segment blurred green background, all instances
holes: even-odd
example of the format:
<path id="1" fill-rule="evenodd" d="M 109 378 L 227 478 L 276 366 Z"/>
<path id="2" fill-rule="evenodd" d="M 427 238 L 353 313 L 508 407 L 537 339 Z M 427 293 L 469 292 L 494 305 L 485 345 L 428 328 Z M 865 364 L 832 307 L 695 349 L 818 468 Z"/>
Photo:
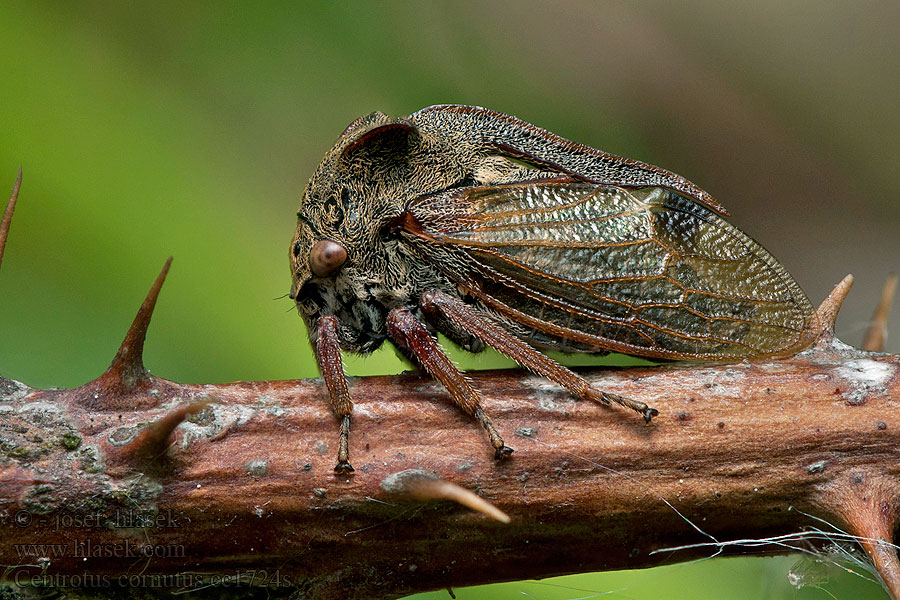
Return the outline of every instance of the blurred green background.
<path id="1" fill-rule="evenodd" d="M 900 4 L 895 1 L 856 4 L 768 1 L 739 4 L 697 0 L 682 3 L 456 2 L 223 3 L 0 2 L 0 183 L 10 188 L 20 163 L 26 175 L 0 278 L 0 372 L 34 386 L 76 386 L 104 371 L 165 257 L 176 257 L 151 326 L 145 361 L 154 373 L 184 382 L 310 377 L 317 375 L 302 323 L 289 302 L 287 254 L 300 193 L 321 156 L 351 119 L 376 109 L 398 117 L 434 103 L 478 104 L 516 115 L 577 141 L 663 166 L 695 181 L 731 210 L 732 220 L 780 258 L 816 303 L 849 271 L 858 278 L 836 328 L 841 339 L 858 345 L 886 274 L 898 268 L 900 215 L 895 174 L 900 161 L 900 35 Z M 649 571 L 581 576 L 552 584 L 522 584 L 458 591 L 459 598 L 585 598 L 616 590 L 610 597 L 850 598 L 883 598 L 879 588 L 836 570 L 797 591 L 786 576 L 796 558 L 711 560 Z M 347 361 L 352 374 L 389 373 L 404 368 L 389 349 Z M 456 355 L 464 367 L 476 367 L 471 357 Z M 495 357 L 477 367 L 509 364 Z M 888 350 L 900 351 L 898 339 L 888 338 Z"/>

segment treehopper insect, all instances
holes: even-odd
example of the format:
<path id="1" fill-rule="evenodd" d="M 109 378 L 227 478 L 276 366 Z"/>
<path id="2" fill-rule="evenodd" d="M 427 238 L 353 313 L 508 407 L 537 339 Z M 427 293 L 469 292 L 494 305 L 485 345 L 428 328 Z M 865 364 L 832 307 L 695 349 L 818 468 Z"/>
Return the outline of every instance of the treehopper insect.
<path id="1" fill-rule="evenodd" d="M 485 428 L 498 460 L 512 453 L 482 408 L 479 394 L 442 351 L 434 336 L 438 331 L 463 348 L 476 353 L 489 346 L 583 398 L 634 409 L 648 422 L 658 412 L 642 402 L 591 387 L 586 380 L 542 354 L 540 350 L 598 353 L 616 352 L 659 359 L 738 360 L 791 355 L 811 344 L 814 309 L 796 282 L 763 247 L 722 218 L 728 214 L 711 196 L 685 178 L 655 166 L 592 149 L 505 114 L 478 107 L 433 106 L 396 121 L 377 111 L 350 124 L 320 163 L 303 194 L 289 256 L 293 280 L 290 294 L 307 326 L 340 428 L 336 473 L 350 473 L 349 438 L 352 403 L 343 372 L 341 351 L 370 353 L 387 340 L 441 382 L 455 403 Z"/>

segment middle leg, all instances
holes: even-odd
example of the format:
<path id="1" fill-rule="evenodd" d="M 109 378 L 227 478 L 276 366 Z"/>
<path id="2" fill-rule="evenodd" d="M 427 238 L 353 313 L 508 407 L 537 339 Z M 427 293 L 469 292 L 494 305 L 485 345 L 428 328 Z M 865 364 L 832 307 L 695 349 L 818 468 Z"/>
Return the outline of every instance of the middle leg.
<path id="1" fill-rule="evenodd" d="M 407 308 L 395 308 L 387 315 L 388 335 L 396 344 L 416 358 L 419 363 L 446 388 L 454 402 L 468 414 L 476 418 L 488 434 L 495 451 L 495 459 L 503 459 L 514 450 L 506 445 L 481 406 L 480 396 L 463 374 L 456 368 L 424 326 Z"/>

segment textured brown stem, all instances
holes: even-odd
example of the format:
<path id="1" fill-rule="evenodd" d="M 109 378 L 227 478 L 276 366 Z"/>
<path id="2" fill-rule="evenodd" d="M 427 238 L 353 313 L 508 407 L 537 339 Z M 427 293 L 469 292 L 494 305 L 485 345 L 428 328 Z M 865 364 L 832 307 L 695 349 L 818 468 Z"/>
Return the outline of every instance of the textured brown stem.
<path id="1" fill-rule="evenodd" d="M 627 412 L 576 399 L 546 381 L 514 370 L 471 374 L 498 426 L 517 451 L 508 463 L 495 463 L 479 429 L 428 379 L 410 376 L 357 378 L 350 389 L 357 400 L 352 444 L 357 473 L 336 477 L 332 470 L 338 426 L 326 403 L 326 387 L 318 380 L 185 386 L 150 376 L 147 385 L 125 393 L 91 384 L 77 390 L 39 391 L 5 381 L 2 386 L 4 452 L 10 459 L 0 467 L 1 509 L 10 517 L 0 527 L 0 559 L 21 582 L 41 575 L 40 560 L 18 556 L 24 543 L 63 544 L 62 556 L 51 557 L 45 574 L 90 574 L 115 580 L 123 573 L 183 575 L 172 583 L 191 585 L 187 573 L 234 575 L 263 569 L 320 598 L 390 597 L 418 590 L 582 571 L 640 567 L 708 554 L 709 548 L 651 555 L 658 548 L 707 541 L 685 518 L 716 539 L 757 538 L 793 532 L 810 523 L 796 509 L 828 520 L 861 536 L 891 538 L 900 496 L 899 357 L 866 353 L 838 345 L 769 363 L 589 371 L 591 383 L 652 403 L 661 413 L 649 426 Z M 174 444 L 149 468 L 114 459 L 151 424 L 197 400 L 213 402 L 177 428 Z M 478 493 L 512 518 L 508 526 L 450 503 L 413 501 L 408 470 L 447 480 Z M 896 595 L 896 556 L 888 546 L 868 544 L 889 583 Z M 163 556 L 148 558 L 83 557 L 85 553 L 129 547 Z M 156 518 L 154 527 L 138 529 L 120 525 Z M 103 409 L 103 398 L 115 399 L 113 409 Z"/>

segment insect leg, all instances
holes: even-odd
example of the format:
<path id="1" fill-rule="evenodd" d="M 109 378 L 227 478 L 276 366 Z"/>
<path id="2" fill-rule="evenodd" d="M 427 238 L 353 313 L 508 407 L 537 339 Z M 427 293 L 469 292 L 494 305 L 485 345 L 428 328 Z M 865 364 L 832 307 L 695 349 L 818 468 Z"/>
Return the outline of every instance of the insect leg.
<path id="1" fill-rule="evenodd" d="M 494 427 L 490 419 L 482 409 L 480 396 L 461 372 L 456 368 L 424 326 L 407 308 L 394 308 L 387 316 L 388 333 L 392 340 L 416 358 L 423 367 L 445 387 L 456 404 L 468 414 L 475 417 L 490 436 L 491 443 L 495 450 L 495 459 L 503 459 L 514 450 L 505 445 L 502 438 Z"/>
<path id="2" fill-rule="evenodd" d="M 349 437 L 351 413 L 353 407 L 343 370 L 343 365 L 337 335 L 338 319 L 331 314 L 320 318 L 316 324 L 317 336 L 315 348 L 320 371 L 328 389 L 331 408 L 340 421 L 340 433 L 338 451 L 338 462 L 334 469 L 335 473 L 344 474 L 355 471 L 349 462 Z"/>
<path id="3" fill-rule="evenodd" d="M 615 394 L 594 389 L 586 380 L 505 331 L 499 326 L 480 316 L 462 301 L 438 290 L 428 290 L 421 296 L 420 305 L 427 314 L 441 316 L 456 323 L 484 343 L 511 358 L 525 368 L 557 383 L 579 397 L 600 401 L 606 404 L 613 402 L 639 412 L 648 423 L 653 416 L 658 415 L 658 411 L 641 402 Z"/>

